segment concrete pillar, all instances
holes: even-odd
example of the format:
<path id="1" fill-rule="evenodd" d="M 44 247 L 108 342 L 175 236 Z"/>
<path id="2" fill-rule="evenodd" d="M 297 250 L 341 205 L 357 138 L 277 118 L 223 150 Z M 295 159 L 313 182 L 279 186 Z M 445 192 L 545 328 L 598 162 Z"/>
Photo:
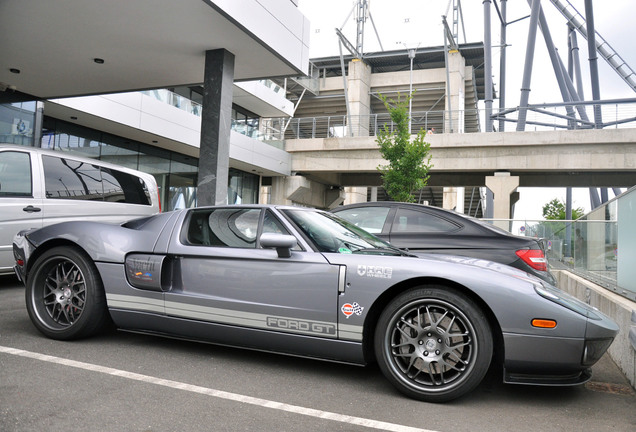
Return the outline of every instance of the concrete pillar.
<path id="1" fill-rule="evenodd" d="M 454 210 L 462 214 L 464 211 L 465 187 L 443 187 L 443 201 L 442 208 L 447 209 Z"/>
<path id="2" fill-rule="evenodd" d="M 310 180 L 302 176 L 289 176 L 285 177 L 273 177 L 270 198 L 270 204 L 289 205 L 299 205 L 324 209 L 329 209 L 334 208 L 343 203 L 345 196 L 344 192 L 337 188 L 333 188 Z"/>
<path id="3" fill-rule="evenodd" d="M 486 176 L 485 181 L 486 185 L 494 195 L 493 206 L 493 219 L 511 219 L 511 196 L 519 185 L 519 176 L 511 176 L 509 172 L 498 172 L 493 176 Z M 505 230 L 509 231 L 509 223 L 506 221 L 495 221 L 494 224 Z"/>
<path id="4" fill-rule="evenodd" d="M 371 191 L 370 202 L 376 202 L 378 199 L 378 187 L 376 186 L 372 187 L 371 186 Z"/>
<path id="5" fill-rule="evenodd" d="M 350 125 L 353 136 L 369 136 L 370 95 L 371 68 L 360 59 L 354 59 L 349 64 L 349 69 L 347 85 L 348 85 L 348 94 L 347 94 L 349 105 Z"/>
<path id="6" fill-rule="evenodd" d="M 345 195 L 345 199 L 343 204 L 347 205 L 348 204 L 354 204 L 367 202 L 367 187 L 345 187 L 344 189 Z"/>
<path id="7" fill-rule="evenodd" d="M 271 191 L 272 187 L 270 186 L 262 186 L 260 187 L 259 196 L 259 204 L 270 204 L 271 202 Z"/>
<path id="8" fill-rule="evenodd" d="M 450 100 L 446 100 L 445 111 L 446 109 L 445 128 L 444 132 L 463 133 L 464 129 L 465 89 L 465 58 L 457 51 L 450 51 L 448 54 L 448 70 L 450 89 Z"/>
<path id="9" fill-rule="evenodd" d="M 456 211 L 463 214 L 465 210 L 464 208 L 465 206 L 465 187 L 457 187 L 456 190 L 456 201 L 457 199 Z"/>
<path id="10" fill-rule="evenodd" d="M 204 86 L 199 163 L 199 171 L 197 195 L 198 206 L 213 205 L 221 205 L 227 203 L 228 178 L 229 174 L 229 161 L 232 97 L 234 73 L 234 55 L 225 49 L 206 51 L 205 63 Z"/>
<path id="11" fill-rule="evenodd" d="M 450 210 L 454 210 L 457 206 L 457 188 L 453 187 L 443 187 L 443 199 L 442 208 Z"/>

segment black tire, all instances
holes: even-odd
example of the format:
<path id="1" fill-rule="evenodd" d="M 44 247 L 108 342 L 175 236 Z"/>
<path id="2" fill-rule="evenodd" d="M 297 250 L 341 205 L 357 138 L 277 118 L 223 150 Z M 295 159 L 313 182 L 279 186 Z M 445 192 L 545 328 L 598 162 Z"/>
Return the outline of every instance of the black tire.
<path id="1" fill-rule="evenodd" d="M 103 285 L 96 267 L 90 258 L 74 247 L 62 246 L 47 251 L 37 258 L 29 274 L 25 292 L 27 310 L 33 323 L 38 330 L 48 337 L 60 340 L 78 339 L 92 335 L 103 329 L 109 320 Z"/>
<path id="2" fill-rule="evenodd" d="M 376 330 L 374 344 L 377 361 L 382 372 L 397 389 L 410 397 L 429 402 L 445 402 L 459 397 L 473 390 L 482 380 L 489 368 L 493 350 L 493 338 L 489 324 L 482 311 L 460 292 L 440 286 L 414 288 L 399 295 L 389 303 L 380 316 Z"/>

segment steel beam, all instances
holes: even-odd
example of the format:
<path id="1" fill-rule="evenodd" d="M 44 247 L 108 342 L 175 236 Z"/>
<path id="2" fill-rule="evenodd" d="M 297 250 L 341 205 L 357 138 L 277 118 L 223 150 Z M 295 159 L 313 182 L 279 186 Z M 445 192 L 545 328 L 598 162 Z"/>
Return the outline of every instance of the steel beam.
<path id="1" fill-rule="evenodd" d="M 493 96 L 492 88 L 493 84 L 492 79 L 492 54 L 491 31 L 491 0 L 483 0 L 484 10 L 484 64 L 485 106 L 485 132 L 493 132 L 492 108 Z"/>
<path id="2" fill-rule="evenodd" d="M 536 42 L 536 36 L 540 12 L 540 0 L 532 0 L 530 21 L 529 26 L 526 53 L 522 82 L 521 95 L 520 99 L 518 121 L 516 131 L 524 131 L 527 117 L 527 109 L 529 98 L 530 87 L 532 72 L 532 68 L 534 57 L 534 53 Z"/>
<path id="3" fill-rule="evenodd" d="M 587 34 L 588 48 L 590 72 L 593 100 L 601 100 L 600 91 L 598 67 L 598 60 L 596 44 L 596 35 L 594 23 L 594 18 L 592 0 L 585 0 L 585 9 L 587 28 Z M 596 105 L 594 107 L 594 115 L 596 128 L 602 128 L 602 116 L 600 106 Z"/>

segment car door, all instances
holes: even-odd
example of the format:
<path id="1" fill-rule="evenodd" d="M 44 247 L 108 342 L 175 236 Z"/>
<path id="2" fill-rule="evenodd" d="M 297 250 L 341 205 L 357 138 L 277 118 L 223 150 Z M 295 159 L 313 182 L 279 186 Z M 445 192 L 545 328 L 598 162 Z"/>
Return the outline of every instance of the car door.
<path id="1" fill-rule="evenodd" d="M 27 151 L 21 151 L 13 150 L 0 151 L 0 274 L 11 272 L 14 262 L 12 247 L 13 238 L 17 232 L 26 229 L 42 227 L 42 199 L 37 186 L 40 182 L 39 171 L 37 167 L 38 160 Z M 36 186 L 35 191 L 33 179 Z"/>
<path id="2" fill-rule="evenodd" d="M 280 258 L 275 249 L 262 249 L 257 241 L 261 232 L 289 234 L 289 230 L 272 210 L 257 208 L 225 208 L 193 209 L 187 213 L 181 232 L 176 234 L 169 248 L 169 254 L 175 257 L 174 287 L 165 296 L 166 315 L 238 326 L 333 338 L 337 337 L 338 266 L 330 265 L 322 254 L 295 246 L 290 258 Z"/>
<path id="3" fill-rule="evenodd" d="M 474 244 L 468 236 L 457 235 L 462 231 L 462 226 L 446 218 L 424 211 L 402 207 L 398 207 L 396 211 L 390 229 L 388 241 L 397 247 L 423 251 L 430 250 L 442 251 L 447 250 L 459 250 L 469 248 L 474 248 Z"/>

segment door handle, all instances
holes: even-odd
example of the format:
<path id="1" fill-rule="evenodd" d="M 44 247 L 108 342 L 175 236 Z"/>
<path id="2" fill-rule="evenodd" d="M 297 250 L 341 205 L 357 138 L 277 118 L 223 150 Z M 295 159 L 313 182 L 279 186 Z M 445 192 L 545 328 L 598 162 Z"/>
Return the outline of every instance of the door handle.
<path id="1" fill-rule="evenodd" d="M 41 208 L 35 207 L 31 205 L 27 206 L 28 207 L 23 208 L 23 212 L 24 211 L 28 213 L 39 212 L 41 211 Z"/>

